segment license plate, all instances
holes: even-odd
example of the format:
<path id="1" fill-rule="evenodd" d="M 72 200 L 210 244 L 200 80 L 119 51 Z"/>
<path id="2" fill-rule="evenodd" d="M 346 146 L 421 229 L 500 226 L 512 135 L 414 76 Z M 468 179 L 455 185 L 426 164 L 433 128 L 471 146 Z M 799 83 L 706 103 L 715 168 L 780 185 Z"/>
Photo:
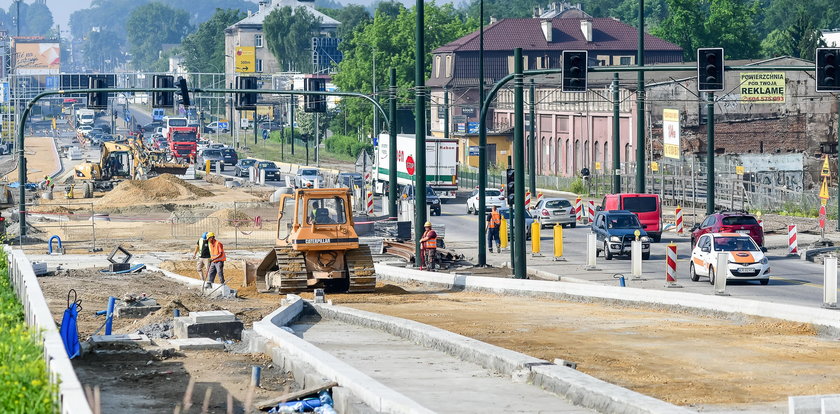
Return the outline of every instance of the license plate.
<path id="1" fill-rule="evenodd" d="M 562 213 L 562 211 L 554 211 L 553 214 L 556 215 L 561 215 Z"/>
<path id="2" fill-rule="evenodd" d="M 737 230 L 736 233 L 744 235 L 750 235 L 750 231 L 748 230 Z"/>
<path id="3" fill-rule="evenodd" d="M 738 267 L 738 272 L 745 273 L 754 273 L 758 270 L 753 268 L 747 267 L 740 267 L 739 269 Z"/>

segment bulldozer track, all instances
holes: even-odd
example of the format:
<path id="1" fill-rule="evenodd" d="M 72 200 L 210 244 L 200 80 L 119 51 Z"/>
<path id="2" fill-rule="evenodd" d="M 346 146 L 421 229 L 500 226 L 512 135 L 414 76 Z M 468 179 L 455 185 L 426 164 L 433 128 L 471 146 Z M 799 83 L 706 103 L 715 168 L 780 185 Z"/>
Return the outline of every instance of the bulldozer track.
<path id="1" fill-rule="evenodd" d="M 348 250 L 345 257 L 349 278 L 349 285 L 348 292 L 352 293 L 357 292 L 373 292 L 376 284 L 376 274 L 370 249 L 368 245 L 361 245 L 356 249 Z"/>
<path id="2" fill-rule="evenodd" d="M 279 287 L 275 286 L 280 294 L 301 292 L 307 289 L 307 271 L 303 253 L 290 247 L 275 247 L 274 249 L 276 256 L 276 264 L 279 270 L 276 271 L 279 275 L 280 280 Z M 268 287 L 272 287 L 270 282 L 272 275 L 276 272 L 273 272 L 266 276 L 266 283 Z"/>

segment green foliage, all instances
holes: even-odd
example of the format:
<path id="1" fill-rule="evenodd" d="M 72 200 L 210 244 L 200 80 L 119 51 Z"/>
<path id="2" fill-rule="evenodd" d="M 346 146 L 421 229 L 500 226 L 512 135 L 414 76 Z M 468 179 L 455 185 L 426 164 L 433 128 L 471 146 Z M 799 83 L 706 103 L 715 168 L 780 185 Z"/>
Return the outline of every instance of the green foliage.
<path id="1" fill-rule="evenodd" d="M 367 141 L 363 142 L 354 137 L 342 135 L 334 135 L 324 141 L 325 150 L 333 154 L 349 156 L 355 159 L 359 155 L 360 151 L 364 150 L 369 152 L 373 151 L 373 144 Z"/>
<path id="2" fill-rule="evenodd" d="M 106 60 L 111 60 L 112 64 L 116 65 L 124 61 L 125 57 L 121 50 L 124 45 L 124 40 L 115 32 L 107 30 L 96 32 L 90 32 L 84 39 L 82 48 L 84 60 L 87 67 L 96 69 L 101 67 Z"/>
<path id="3" fill-rule="evenodd" d="M 398 99 L 405 104 L 414 99 L 411 91 L 414 85 L 415 14 L 414 9 L 407 9 L 401 5 L 388 4 L 384 9 L 381 3 L 372 22 L 361 26 L 354 33 L 352 38 L 342 42 L 340 48 L 345 55 L 333 80 L 341 90 L 368 93 L 372 93 L 373 75 L 373 61 L 376 61 L 375 76 L 377 80 L 377 93 L 387 90 L 389 68 L 395 68 L 397 75 Z M 477 29 L 478 25 L 476 18 L 464 20 L 462 15 L 451 4 L 437 5 L 433 3 L 425 3 L 425 45 L 427 54 L 425 60 L 425 73 L 430 73 L 432 60 L 429 51 L 461 37 Z M 341 99 L 341 112 L 347 114 L 348 129 L 353 130 L 360 126 L 368 132 L 372 128 L 373 120 L 372 106 L 368 102 L 358 99 Z M 386 14 L 393 12 L 392 6 L 399 8 L 399 12 L 394 19 Z"/>
<path id="4" fill-rule="evenodd" d="M 212 17 L 198 26 L 197 30 L 186 37 L 181 44 L 181 50 L 186 68 L 191 72 L 203 72 L 207 73 L 214 72 L 224 72 L 225 55 L 224 34 L 225 28 L 245 18 L 246 14 L 242 11 L 231 9 L 217 9 Z"/>
<path id="5" fill-rule="evenodd" d="M 576 177 L 566 190 L 567 191 L 576 194 L 583 194 L 587 192 L 586 188 L 583 181 L 580 177 Z"/>
<path id="6" fill-rule="evenodd" d="M 7 29 L 11 35 L 17 35 L 17 27 L 14 21 L 17 16 L 17 5 L 20 4 L 20 18 L 21 22 L 20 31 L 20 36 L 50 36 L 53 25 L 53 16 L 47 5 L 41 3 L 11 2 L 7 13 L 0 14 L 0 21 Z"/>
<path id="7" fill-rule="evenodd" d="M 749 0 L 666 0 L 668 8 L 668 15 L 659 26 L 651 30 L 652 34 L 675 43 L 684 48 L 684 59 L 691 61 L 696 59 L 696 49 L 700 47 L 724 47 L 727 58 L 736 59 L 754 57 L 759 46 L 759 39 L 755 31 L 755 21 L 760 11 L 758 2 L 749 2 Z"/>
<path id="8" fill-rule="evenodd" d="M 321 20 L 317 18 L 305 7 L 299 7 L 294 10 L 290 7 L 282 7 L 274 9 L 264 20 L 263 27 L 267 46 L 279 64 L 281 70 L 295 70 L 308 73 L 311 69 L 311 38 L 319 32 Z"/>
<path id="9" fill-rule="evenodd" d="M 761 43 L 761 47 L 762 55 L 766 57 L 783 56 L 791 56 L 810 60 L 814 60 L 814 55 L 816 47 L 824 47 L 825 43 L 818 28 L 814 27 L 814 22 L 809 13 L 799 8 L 796 12 L 797 18 L 791 22 L 789 26 L 773 30 L 767 36 Z"/>
<path id="10" fill-rule="evenodd" d="M 49 383 L 42 347 L 35 341 L 35 334 L 28 329 L 23 320 L 23 309 L 16 297 L 9 281 L 7 256 L 0 251 L 0 333 L 0 350 L 4 363 L 0 365 L 0 412 L 9 413 L 52 413 L 56 411 L 54 397 L 56 390 L 55 386 Z"/>
<path id="11" fill-rule="evenodd" d="M 336 33 L 338 37 L 345 41 L 352 37 L 354 31 L 361 25 L 369 23 L 372 19 L 370 14 L 365 7 L 355 4 L 350 4 L 341 8 L 332 9 L 328 8 L 318 8 L 319 11 L 341 22 Z"/>
<path id="12" fill-rule="evenodd" d="M 183 10 L 177 10 L 160 3 L 150 3 L 134 9 L 129 16 L 125 30 L 127 34 L 128 42 L 132 57 L 132 64 L 136 69 L 145 70 L 152 70 L 160 57 L 160 52 L 164 44 L 178 44 L 191 30 L 189 23 L 189 14 Z"/>

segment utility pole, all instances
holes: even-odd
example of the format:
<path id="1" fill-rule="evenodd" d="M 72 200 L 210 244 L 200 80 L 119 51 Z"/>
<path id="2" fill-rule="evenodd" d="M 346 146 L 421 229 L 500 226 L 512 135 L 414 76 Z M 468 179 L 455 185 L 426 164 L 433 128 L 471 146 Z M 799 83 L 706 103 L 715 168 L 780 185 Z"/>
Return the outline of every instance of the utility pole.
<path id="1" fill-rule="evenodd" d="M 486 132 L 486 124 L 483 117 L 479 122 L 485 127 L 479 128 L 478 150 L 479 148 L 478 175 L 478 207 L 479 211 L 478 218 L 478 267 L 484 267 L 487 265 L 486 260 L 487 251 L 486 234 L 486 198 L 487 176 L 487 158 L 486 149 L 487 145 Z M 479 0 L 480 25 L 479 40 L 479 77 L 478 81 L 479 85 L 479 112 L 484 104 L 485 99 L 484 78 L 484 0 Z"/>
<path id="2" fill-rule="evenodd" d="M 636 157 L 636 193 L 646 193 L 645 176 L 646 171 L 645 152 L 645 123 L 644 119 L 645 103 L 645 72 L 641 69 L 638 73 L 637 94 L 637 122 Z M 644 9 L 644 0 L 639 0 L 639 12 L 638 17 L 639 21 L 638 34 L 637 67 L 643 67 L 645 62 L 644 39 L 645 20 Z"/>
<path id="3" fill-rule="evenodd" d="M 397 138 L 396 111 L 397 104 L 396 100 L 397 92 L 396 69 L 390 67 L 389 74 L 390 79 L 389 90 L 389 115 L 390 119 L 389 132 L 389 198 L 389 216 L 396 221 L 397 215 L 397 160 L 396 156 Z"/>
<path id="4" fill-rule="evenodd" d="M 516 259 L 513 265 L 515 279 L 526 279 L 525 249 L 525 205 L 524 200 L 525 194 L 525 183 L 524 176 L 525 172 L 523 151 L 524 147 L 524 83 L 522 53 L 522 48 L 516 48 L 514 52 L 514 128 L 513 144 L 515 176 L 514 223 L 514 246 L 516 254 Z M 483 210 L 480 215 L 484 215 Z"/>
<path id="5" fill-rule="evenodd" d="M 621 149 L 620 142 L 620 108 L 619 77 L 619 73 L 614 73 L 612 84 L 613 112 L 613 121 L 612 158 L 613 180 L 612 191 L 615 195 L 621 192 L 620 175 L 620 153 Z"/>
<path id="6" fill-rule="evenodd" d="M 715 187 L 714 143 L 714 92 L 707 92 L 707 165 L 707 186 L 706 190 L 707 194 L 707 215 L 713 214 L 715 210 L 715 197 L 714 193 Z"/>
<path id="7" fill-rule="evenodd" d="M 415 72 L 415 153 L 416 158 L 415 165 L 415 258 L 421 257 L 420 240 L 424 231 L 424 224 L 426 220 L 426 146 L 425 133 L 426 129 L 425 90 L 425 65 L 424 61 L 425 55 L 424 28 L 424 0 L 416 0 L 416 25 Z"/>
<path id="8" fill-rule="evenodd" d="M 536 186 L 536 166 L 535 145 L 536 141 L 535 136 L 535 126 L 536 122 L 535 113 L 536 102 L 535 87 L 535 83 L 534 79 L 530 79 L 530 116 L 528 148 L 528 165 L 529 183 L 531 198 L 537 197 Z"/>

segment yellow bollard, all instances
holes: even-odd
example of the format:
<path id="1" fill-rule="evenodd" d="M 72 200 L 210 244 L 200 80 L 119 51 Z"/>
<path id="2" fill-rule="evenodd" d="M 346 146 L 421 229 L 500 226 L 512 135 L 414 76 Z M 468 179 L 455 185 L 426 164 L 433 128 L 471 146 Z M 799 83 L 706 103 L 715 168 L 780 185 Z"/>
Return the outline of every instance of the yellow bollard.
<path id="1" fill-rule="evenodd" d="M 508 228 L 506 219 L 502 218 L 501 219 L 501 223 L 499 228 L 500 234 L 500 247 L 503 248 L 507 248 L 508 246 Z"/>
<path id="2" fill-rule="evenodd" d="M 540 256 L 540 237 L 541 225 L 538 221 L 534 221 L 531 225 L 531 236 L 532 256 Z"/>
<path id="3" fill-rule="evenodd" d="M 208 175 L 210 174 L 211 170 L 211 161 L 209 160 L 205 160 L 205 174 Z"/>
<path id="4" fill-rule="evenodd" d="M 563 258 L 563 229 L 562 225 L 558 224 L 554 226 L 554 261 L 565 261 L 565 258 Z"/>

